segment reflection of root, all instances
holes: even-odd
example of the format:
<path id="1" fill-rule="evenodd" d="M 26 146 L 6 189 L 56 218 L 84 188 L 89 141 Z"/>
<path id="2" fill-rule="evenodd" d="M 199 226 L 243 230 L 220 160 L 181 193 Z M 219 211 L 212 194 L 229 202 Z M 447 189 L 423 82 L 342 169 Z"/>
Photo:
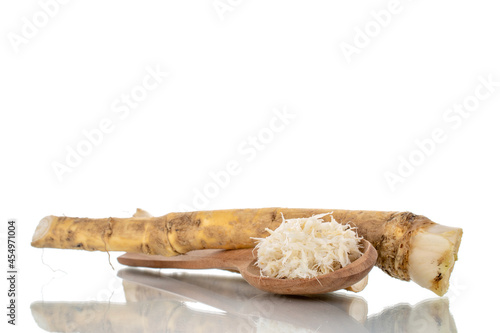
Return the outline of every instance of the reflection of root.
<path id="1" fill-rule="evenodd" d="M 380 313 L 369 317 L 365 326 L 372 332 L 404 332 L 408 333 L 421 332 L 425 333 L 444 332 L 457 332 L 454 320 L 449 310 L 449 301 L 445 298 L 439 298 L 423 301 L 414 306 L 403 304 L 397 305 L 384 310 Z"/>
<path id="2" fill-rule="evenodd" d="M 87 332 L 91 333 L 110 332 L 153 332 L 157 331 L 154 327 L 167 327 L 169 315 L 173 310 L 179 306 L 178 302 L 171 303 L 163 301 L 159 307 L 155 306 L 155 302 L 147 303 L 130 303 L 122 304 L 98 302 L 36 302 L 31 305 L 32 314 L 39 327 L 49 332 Z"/>
<path id="3" fill-rule="evenodd" d="M 225 316 L 218 314 L 194 311 L 180 301 L 165 300 L 125 303 L 124 304 L 97 302 L 38 302 L 32 303 L 31 308 L 32 315 L 39 327 L 48 332 L 63 332 L 96 333 L 112 332 L 129 333 L 146 332 L 150 333 L 163 332 L 231 332 L 230 328 L 239 326 L 243 318 L 235 316 Z"/>
<path id="4" fill-rule="evenodd" d="M 301 328 L 294 325 L 283 322 L 279 322 L 265 318 L 259 317 L 255 324 L 256 328 L 256 332 L 260 332 L 285 333 L 314 333 L 318 330 L 314 330 L 305 328 Z"/>

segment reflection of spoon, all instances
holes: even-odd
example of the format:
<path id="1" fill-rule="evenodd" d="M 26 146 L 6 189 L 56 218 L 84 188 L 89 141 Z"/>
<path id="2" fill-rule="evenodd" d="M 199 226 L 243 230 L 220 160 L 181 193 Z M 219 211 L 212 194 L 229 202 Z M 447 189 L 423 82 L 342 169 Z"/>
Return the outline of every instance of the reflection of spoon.
<path id="1" fill-rule="evenodd" d="M 156 256 L 128 253 L 117 258 L 122 265 L 161 268 L 206 269 L 212 268 L 227 269 L 236 269 L 249 284 L 261 290 L 278 294 L 304 295 L 309 294 L 319 294 L 346 288 L 353 285 L 366 276 L 375 264 L 377 257 L 377 253 L 373 246 L 366 240 L 362 240 L 362 256 L 350 264 L 338 270 L 312 278 L 300 279 L 280 279 L 262 276 L 259 269 L 255 264 L 256 260 L 253 255 L 253 249 L 223 250 L 202 250 L 189 252 L 188 254 L 171 257 Z"/>

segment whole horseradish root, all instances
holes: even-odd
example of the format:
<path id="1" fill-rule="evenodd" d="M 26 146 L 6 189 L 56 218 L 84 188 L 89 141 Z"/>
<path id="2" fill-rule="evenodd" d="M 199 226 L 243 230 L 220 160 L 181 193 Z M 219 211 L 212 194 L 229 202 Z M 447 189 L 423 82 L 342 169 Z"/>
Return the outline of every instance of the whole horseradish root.
<path id="1" fill-rule="evenodd" d="M 41 220 L 33 236 L 32 246 L 39 247 L 109 251 L 121 251 L 170 256 L 187 253 L 192 250 L 207 249 L 234 249 L 255 247 L 255 239 L 269 236 L 266 228 L 273 230 L 280 226 L 283 216 L 287 219 L 303 218 L 318 214 L 329 213 L 337 222 L 357 228 L 358 235 L 366 239 L 376 248 L 378 253 L 377 266 L 392 277 L 407 281 L 411 280 L 441 296 L 448 290 L 450 275 L 456 261 L 462 235 L 462 229 L 439 225 L 425 217 L 407 212 L 393 212 L 349 210 L 270 208 L 260 209 L 239 209 L 174 213 L 154 218 L 140 209 L 132 218 L 111 218 L 96 219 L 48 216 Z"/>

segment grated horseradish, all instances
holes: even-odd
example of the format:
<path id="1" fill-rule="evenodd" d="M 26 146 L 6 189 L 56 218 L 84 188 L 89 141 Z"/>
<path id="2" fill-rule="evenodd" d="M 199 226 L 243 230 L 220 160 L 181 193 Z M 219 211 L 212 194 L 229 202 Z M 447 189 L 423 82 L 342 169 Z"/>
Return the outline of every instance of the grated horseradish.
<path id="1" fill-rule="evenodd" d="M 311 278 L 337 270 L 347 265 L 361 256 L 362 254 L 359 248 L 361 239 L 349 225 L 343 225 L 335 221 L 331 215 L 331 222 L 326 222 L 322 219 L 330 213 L 325 213 L 311 216 L 307 218 L 287 219 L 283 218 L 281 225 L 274 230 L 266 229 L 271 235 L 264 238 L 255 238 L 258 242 L 256 246 L 258 259 L 256 264 L 260 269 L 263 276 L 278 278 Z"/>

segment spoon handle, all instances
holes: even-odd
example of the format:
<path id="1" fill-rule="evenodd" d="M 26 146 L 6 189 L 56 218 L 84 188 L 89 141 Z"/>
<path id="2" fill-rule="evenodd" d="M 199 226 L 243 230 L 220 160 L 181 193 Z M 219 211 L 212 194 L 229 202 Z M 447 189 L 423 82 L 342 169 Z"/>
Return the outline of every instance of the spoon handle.
<path id="1" fill-rule="evenodd" d="M 200 269 L 238 269 L 247 266 L 254 258 L 252 252 L 252 248 L 248 249 L 226 250 L 212 250 L 212 249 L 192 251 L 183 255 L 168 257 L 157 255 L 150 255 L 135 253 L 127 253 L 117 258 L 119 263 L 129 266 L 141 267 L 160 268 Z"/>

